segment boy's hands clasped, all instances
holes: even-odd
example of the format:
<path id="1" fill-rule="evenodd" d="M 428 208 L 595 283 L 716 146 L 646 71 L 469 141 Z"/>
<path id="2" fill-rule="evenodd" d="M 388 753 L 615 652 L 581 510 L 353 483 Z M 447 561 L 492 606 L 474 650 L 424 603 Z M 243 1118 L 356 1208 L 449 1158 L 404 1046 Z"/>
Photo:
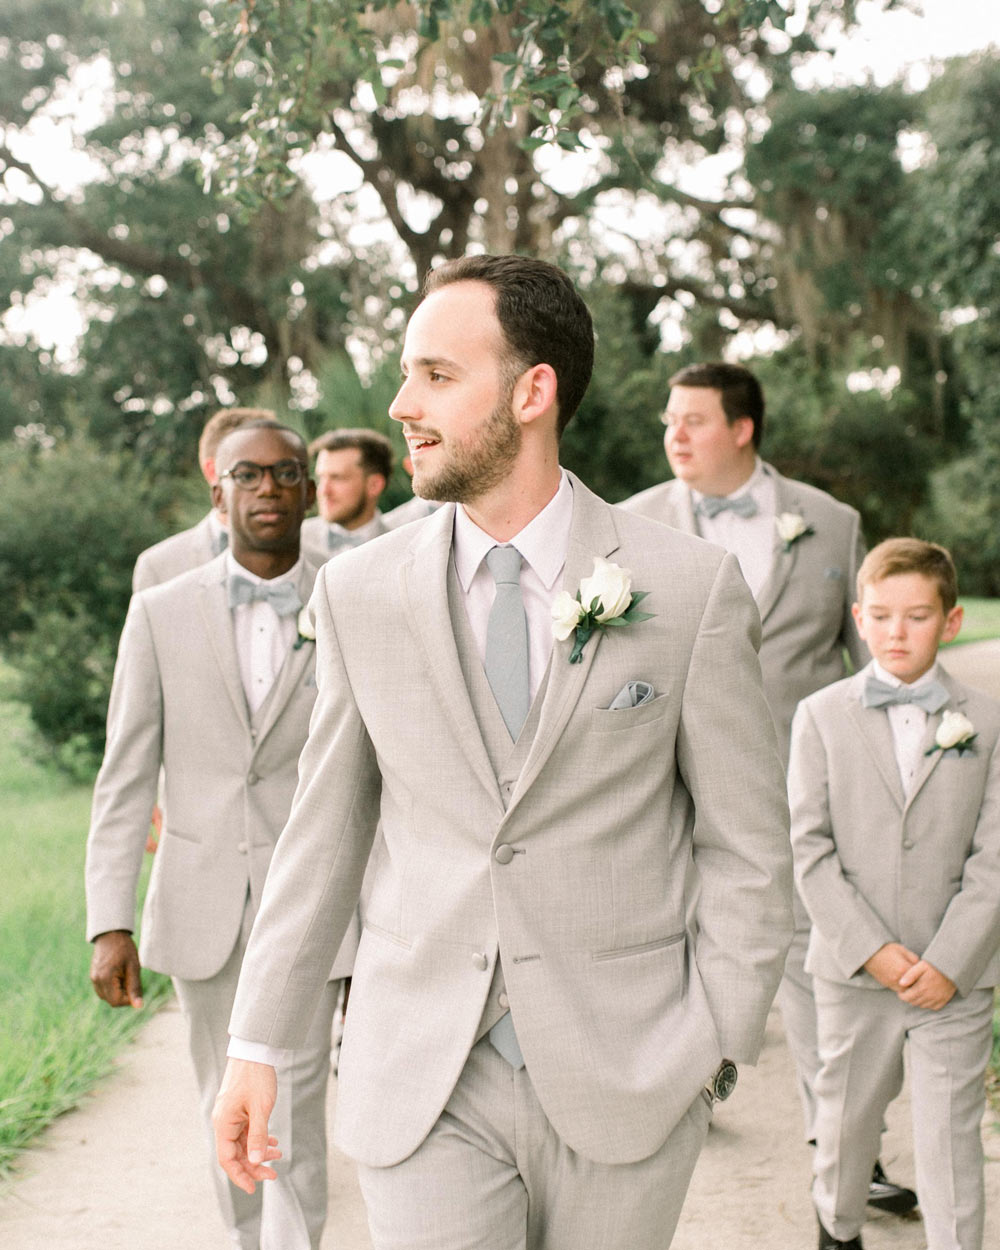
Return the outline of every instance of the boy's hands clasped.
<path id="1" fill-rule="evenodd" d="M 864 968 L 882 985 L 896 992 L 900 999 L 914 1006 L 936 1011 L 945 1006 L 955 994 L 957 987 L 946 975 L 899 943 L 887 943 L 865 962 Z"/>

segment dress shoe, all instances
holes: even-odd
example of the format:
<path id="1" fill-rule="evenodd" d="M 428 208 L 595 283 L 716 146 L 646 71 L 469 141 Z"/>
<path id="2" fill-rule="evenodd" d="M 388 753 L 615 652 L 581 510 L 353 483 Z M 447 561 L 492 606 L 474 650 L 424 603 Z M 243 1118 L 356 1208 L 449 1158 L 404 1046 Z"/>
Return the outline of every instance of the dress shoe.
<path id="1" fill-rule="evenodd" d="M 917 1204 L 917 1195 L 913 1190 L 895 1184 L 888 1180 L 879 1161 L 875 1162 L 867 1200 L 869 1205 L 895 1214 L 901 1214 L 911 1211 Z"/>
<path id="2" fill-rule="evenodd" d="M 818 1220 L 819 1230 L 818 1250 L 864 1250 L 860 1236 L 855 1237 L 849 1240 L 839 1240 L 826 1230 L 821 1220 Z"/>

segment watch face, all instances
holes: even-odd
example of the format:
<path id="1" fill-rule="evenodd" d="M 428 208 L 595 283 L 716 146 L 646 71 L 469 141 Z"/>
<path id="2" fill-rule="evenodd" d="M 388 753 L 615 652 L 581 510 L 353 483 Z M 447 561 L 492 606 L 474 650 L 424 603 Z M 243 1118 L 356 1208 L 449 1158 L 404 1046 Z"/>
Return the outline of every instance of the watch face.
<path id="1" fill-rule="evenodd" d="M 714 1096 L 719 1102 L 727 1099 L 733 1091 L 737 1082 L 737 1066 L 729 1060 L 724 1060 L 717 1071 L 714 1081 Z"/>

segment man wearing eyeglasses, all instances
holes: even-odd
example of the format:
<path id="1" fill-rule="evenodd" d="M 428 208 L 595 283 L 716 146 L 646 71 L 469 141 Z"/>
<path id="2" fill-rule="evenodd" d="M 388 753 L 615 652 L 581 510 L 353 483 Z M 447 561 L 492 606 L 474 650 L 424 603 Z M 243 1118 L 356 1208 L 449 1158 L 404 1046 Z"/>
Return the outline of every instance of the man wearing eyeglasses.
<path id="1" fill-rule="evenodd" d="M 227 1030 L 240 965 L 274 845 L 289 811 L 316 691 L 313 633 L 303 614 L 319 566 L 299 554 L 300 525 L 315 496 L 305 445 L 297 432 L 261 419 L 230 433 L 219 446 L 212 504 L 228 518 L 229 548 L 201 567 L 133 596 L 121 641 L 109 709 L 106 753 L 95 790 L 87 857 L 88 936 L 94 943 L 91 977 L 96 993 L 112 1006 L 142 1007 L 140 964 L 171 975 L 185 1018 L 206 1124 L 224 1068 Z M 244 1194 L 213 1165 L 213 1178 L 232 1243 L 248 1250 L 271 1246 L 294 1250 L 318 1247 L 325 1216 L 326 1182 L 324 1105 L 336 984 L 327 984 L 305 1045 L 291 1052 L 278 1079 L 286 1088 L 284 1138 L 293 1145 L 274 1193 Z M 138 875 L 161 762 L 164 770 L 165 824 L 144 908 L 140 949 L 133 942 Z M 332 973 L 344 975 L 341 960 L 352 955 L 357 934 L 349 935 Z"/>

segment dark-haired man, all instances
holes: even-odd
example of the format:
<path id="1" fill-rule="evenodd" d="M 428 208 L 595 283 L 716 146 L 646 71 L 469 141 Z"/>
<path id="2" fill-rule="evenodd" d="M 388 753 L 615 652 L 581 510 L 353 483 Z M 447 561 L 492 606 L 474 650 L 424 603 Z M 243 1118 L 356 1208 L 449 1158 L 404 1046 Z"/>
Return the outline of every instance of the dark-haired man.
<path id="1" fill-rule="evenodd" d="M 171 976 L 188 1025 L 190 1047 L 206 1121 L 224 1068 L 228 1020 L 241 961 L 273 848 L 290 808 L 301 750 L 316 695 L 314 642 L 301 610 L 313 587 L 317 567 L 299 556 L 299 529 L 314 495 L 305 447 L 298 434 L 271 421 L 254 421 L 230 433 L 218 447 L 213 502 L 228 518 L 229 548 L 203 566 L 133 596 L 122 637 L 110 701 L 106 754 L 96 785 L 87 854 L 88 937 L 95 943 L 90 974 L 97 994 L 113 1006 L 142 1006 L 140 959 L 133 938 L 137 887 L 146 830 L 162 763 L 166 818 L 143 913 L 141 951 L 143 964 Z M 232 1242 L 246 1250 L 317 1250 L 326 1207 L 324 1098 L 336 985 L 321 986 L 315 1014 L 298 1047 L 284 1056 L 277 1079 L 284 1092 L 282 1137 L 294 1144 L 273 1192 L 248 1197 L 212 1166 L 219 1201 Z"/>
<path id="2" fill-rule="evenodd" d="M 776 724 L 782 757 L 787 766 L 792 717 L 800 700 L 846 675 L 845 651 L 856 669 L 868 662 L 868 651 L 858 636 L 851 612 L 857 570 L 865 553 L 859 513 L 815 487 L 783 477 L 760 457 L 766 402 L 758 379 L 741 364 L 710 362 L 690 365 L 671 378 L 669 398 L 663 418 L 665 451 L 675 479 L 643 491 L 620 506 L 707 539 L 735 554 L 759 608 L 762 630 L 760 656 L 765 694 Z M 803 971 L 810 922 L 800 899 L 795 899 L 796 931 L 778 996 L 790 1049 L 796 1066 L 808 1140 L 815 1138 L 815 1078 L 819 1069 L 811 978 Z M 916 1204 L 914 1191 L 891 1184 L 878 1167 L 872 1185 L 871 1202 L 890 1210 L 903 1211 Z"/>
<path id="3" fill-rule="evenodd" d="M 213 506 L 203 519 L 193 527 L 172 535 L 140 553 L 133 570 L 132 589 L 138 591 L 160 583 L 207 562 L 224 550 L 228 540 L 225 515 Z M 272 410 L 238 407 L 218 410 L 205 423 L 198 444 L 199 467 L 210 489 L 217 483 L 216 460 L 217 450 L 223 439 L 234 430 L 250 422 L 276 419 Z"/>
<path id="4" fill-rule="evenodd" d="M 559 434 L 587 389 L 594 351 L 590 315 L 565 273 L 530 257 L 477 255 L 432 270 L 405 334 L 402 384 L 389 413 L 403 425 L 420 496 L 449 501 L 432 516 L 328 562 L 314 592 L 320 690 L 293 811 L 275 856 L 234 1006 L 230 1063 L 214 1114 L 220 1158 L 233 1180 L 249 1189 L 272 1174 L 267 1122 L 276 1097 L 270 1062 L 300 1038 L 333 951 L 354 909 L 378 826 L 381 830 L 368 873 L 366 914 L 343 1043 L 336 1137 L 358 1165 L 375 1250 L 626 1250 L 669 1243 L 717 1095 L 730 1087 L 734 1061 L 754 1062 L 790 930 L 789 851 L 783 776 L 755 657 L 757 614 L 732 556 L 603 503 L 558 464 Z M 601 620 L 581 621 L 579 587 Z M 701 886 L 695 901 L 687 896 L 692 861 Z M 638 614 L 631 596 L 648 590 Z"/>
<path id="5" fill-rule="evenodd" d="M 377 431 L 364 428 L 346 428 L 326 432 L 309 445 L 310 455 L 315 456 L 315 472 L 319 516 L 305 519 L 302 529 L 302 545 L 305 552 L 321 563 L 334 555 L 378 536 L 387 530 L 377 504 L 390 479 L 393 465 L 393 450 L 389 438 Z"/>

